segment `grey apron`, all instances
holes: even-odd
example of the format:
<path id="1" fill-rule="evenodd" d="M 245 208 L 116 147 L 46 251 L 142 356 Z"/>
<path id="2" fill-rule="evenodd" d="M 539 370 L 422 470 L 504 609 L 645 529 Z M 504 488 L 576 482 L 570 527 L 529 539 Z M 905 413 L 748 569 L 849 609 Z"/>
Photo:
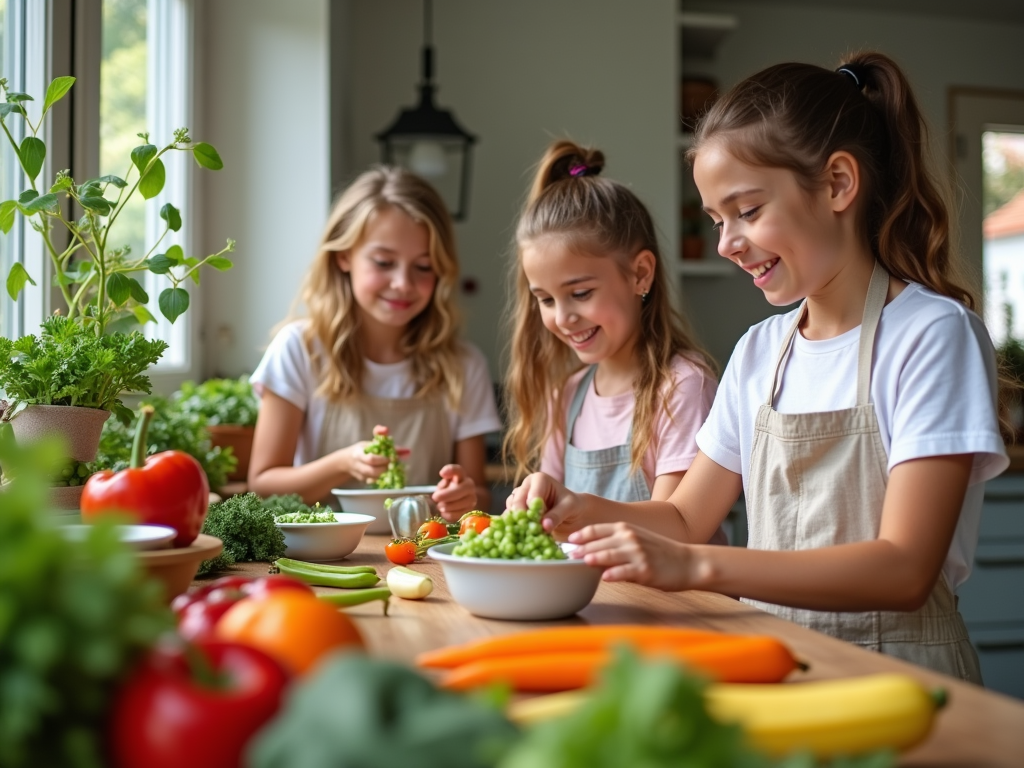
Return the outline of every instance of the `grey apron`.
<path id="1" fill-rule="evenodd" d="M 877 261 L 871 277 L 860 333 L 856 406 L 833 412 L 782 414 L 773 409 L 786 359 L 807 307 L 803 303 L 780 348 L 767 400 L 759 409 L 755 426 L 748 488 L 749 548 L 767 550 L 803 550 L 877 539 L 888 477 L 887 460 L 870 394 L 872 355 L 877 328 L 886 299 L 889 276 Z M 964 680 L 981 683 L 979 664 L 951 590 L 941 574 L 926 604 L 916 611 L 828 612 L 799 609 L 751 600 L 745 601 L 783 618 L 875 651 L 882 652 Z"/>
<path id="2" fill-rule="evenodd" d="M 631 472 L 631 462 L 632 422 L 625 444 L 598 450 L 581 450 L 571 444 L 573 430 L 588 390 L 596 373 L 596 366 L 591 366 L 582 378 L 575 392 L 568 411 L 565 438 L 564 465 L 564 486 L 575 493 L 588 493 L 612 500 L 626 502 L 647 501 L 651 499 L 651 490 L 642 471 Z"/>
<path id="3" fill-rule="evenodd" d="M 374 425 L 386 425 L 397 446 L 409 447 L 412 451 L 405 460 L 407 485 L 435 485 L 440 479 L 438 473 L 443 466 L 454 461 L 454 447 L 448 415 L 442 397 L 416 398 L 385 398 L 362 396 L 357 399 L 340 403 L 329 402 L 325 414 L 317 451 L 318 458 L 361 441 L 372 439 Z M 365 489 L 367 484 L 351 481 L 341 487 Z M 337 505 L 333 495 L 320 503 Z"/>

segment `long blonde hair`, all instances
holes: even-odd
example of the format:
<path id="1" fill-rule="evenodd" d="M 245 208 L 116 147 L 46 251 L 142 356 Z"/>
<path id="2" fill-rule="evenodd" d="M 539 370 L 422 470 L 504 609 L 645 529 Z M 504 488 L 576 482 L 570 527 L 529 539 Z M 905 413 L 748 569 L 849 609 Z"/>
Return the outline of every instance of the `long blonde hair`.
<path id="1" fill-rule="evenodd" d="M 343 193 L 332 208 L 315 257 L 305 277 L 298 299 L 309 312 L 303 339 L 321 381 L 316 394 L 337 402 L 359 398 L 364 370 L 364 355 L 359 342 L 360 311 L 354 297 L 349 274 L 339 267 L 337 255 L 355 248 L 362 240 L 368 221 L 376 212 L 390 208 L 400 210 L 428 229 L 430 263 L 438 279 L 428 307 L 408 324 L 402 340 L 402 350 L 412 361 L 412 373 L 416 386 L 415 398 L 441 393 L 451 408 L 457 409 L 462 398 L 464 381 L 461 347 L 458 339 L 459 317 L 454 298 L 458 274 L 458 263 L 452 222 L 442 198 L 425 180 L 401 168 L 378 166 L 360 175 Z"/>
<path id="2" fill-rule="evenodd" d="M 571 247 L 577 247 L 600 258 L 614 258 L 625 275 L 633 255 L 648 249 L 657 257 L 652 281 L 642 308 L 635 357 L 637 367 L 630 470 L 637 472 L 652 441 L 653 425 L 659 406 L 668 411 L 669 382 L 672 376 L 671 361 L 676 354 L 684 356 L 713 376 L 708 356 L 699 348 L 672 304 L 652 218 L 640 199 L 624 185 L 598 176 L 604 165 L 603 153 L 563 140 L 551 145 L 542 159 L 516 230 L 517 256 L 512 266 L 510 366 L 506 378 L 506 407 L 510 425 L 503 444 L 505 457 L 514 459 L 517 479 L 537 466 L 545 442 L 557 431 L 564 433 L 565 381 L 582 366 L 573 351 L 544 327 L 536 299 L 531 293 L 521 260 L 524 247 L 542 236 L 558 235 Z"/>

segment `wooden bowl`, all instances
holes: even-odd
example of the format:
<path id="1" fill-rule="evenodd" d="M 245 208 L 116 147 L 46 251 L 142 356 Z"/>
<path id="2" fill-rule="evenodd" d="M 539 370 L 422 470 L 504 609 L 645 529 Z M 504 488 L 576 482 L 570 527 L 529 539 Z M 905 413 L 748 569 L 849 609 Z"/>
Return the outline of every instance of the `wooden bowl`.
<path id="1" fill-rule="evenodd" d="M 222 541 L 218 538 L 201 533 L 190 546 L 168 549 L 161 549 L 137 552 L 137 557 L 151 575 L 163 583 L 165 590 L 165 598 L 169 602 L 178 595 L 187 591 L 202 561 L 216 557 L 223 549 Z"/>

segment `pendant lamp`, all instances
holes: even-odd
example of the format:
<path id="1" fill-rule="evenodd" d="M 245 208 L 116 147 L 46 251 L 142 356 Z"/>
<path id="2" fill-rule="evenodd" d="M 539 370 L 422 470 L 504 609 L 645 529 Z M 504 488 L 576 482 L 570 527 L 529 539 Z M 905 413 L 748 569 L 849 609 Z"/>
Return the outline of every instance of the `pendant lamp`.
<path id="1" fill-rule="evenodd" d="M 472 147 L 477 139 L 460 125 L 451 111 L 439 108 L 434 101 L 432 29 L 432 0 L 424 0 L 424 41 L 422 51 L 422 80 L 419 86 L 420 98 L 416 107 L 402 109 L 390 126 L 375 136 L 381 145 L 383 163 L 403 166 L 424 178 L 437 188 L 448 207 L 453 219 L 464 220 L 467 211 Z"/>

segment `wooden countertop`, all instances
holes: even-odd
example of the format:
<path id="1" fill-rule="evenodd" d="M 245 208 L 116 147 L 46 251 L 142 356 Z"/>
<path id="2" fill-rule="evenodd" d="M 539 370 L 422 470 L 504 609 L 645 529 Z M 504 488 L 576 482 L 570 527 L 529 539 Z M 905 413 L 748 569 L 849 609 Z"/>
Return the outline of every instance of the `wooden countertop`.
<path id="1" fill-rule="evenodd" d="M 741 633 L 769 634 L 784 640 L 811 670 L 792 675 L 789 682 L 854 676 L 885 671 L 909 673 L 930 687 L 943 686 L 949 693 L 949 705 L 938 715 L 937 726 L 926 742 L 901 757 L 900 766 L 979 768 L 997 767 L 1018 768 L 1024 764 L 1024 703 L 880 654 L 876 654 L 783 620 L 727 597 L 705 592 L 667 593 L 631 584 L 601 584 L 593 602 L 575 617 L 557 622 L 510 622 L 473 617 L 450 598 L 439 564 L 427 559 L 413 566 L 434 578 L 435 588 L 431 596 L 419 602 L 392 598 L 389 616 L 383 616 L 379 602 L 347 609 L 365 636 L 371 653 L 409 663 L 419 652 L 488 635 L 509 633 L 528 627 L 551 625 L 630 623 L 679 625 Z M 368 535 L 345 563 L 374 565 L 382 577 L 391 566 L 382 553 L 388 537 Z M 267 564 L 249 563 L 236 566 L 235 572 L 260 576 L 267 572 Z"/>

